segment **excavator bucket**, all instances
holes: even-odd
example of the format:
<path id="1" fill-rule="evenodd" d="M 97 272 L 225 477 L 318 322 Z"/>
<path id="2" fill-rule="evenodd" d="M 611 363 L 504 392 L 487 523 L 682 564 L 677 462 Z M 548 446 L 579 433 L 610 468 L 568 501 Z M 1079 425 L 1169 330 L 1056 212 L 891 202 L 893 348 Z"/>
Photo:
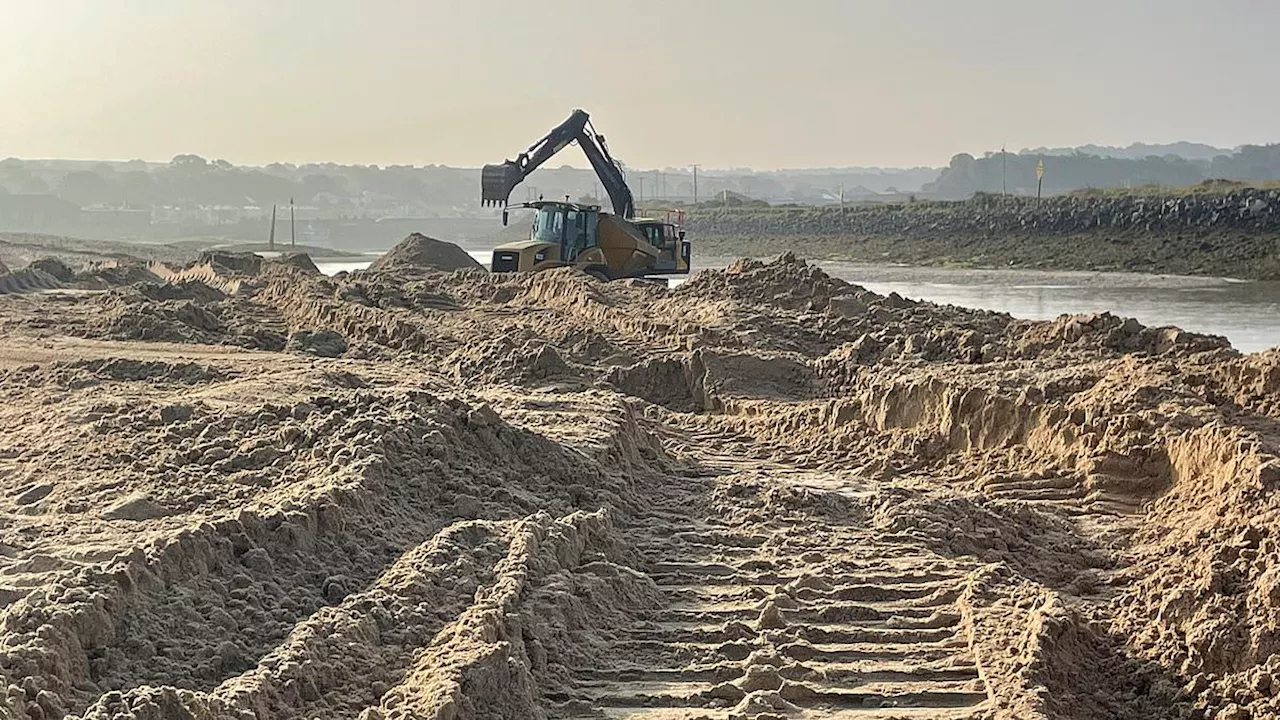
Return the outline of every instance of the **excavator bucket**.
<path id="1" fill-rule="evenodd" d="M 488 164 L 483 167 L 481 180 L 482 188 L 482 206 L 505 206 L 514 187 L 520 183 L 523 178 L 519 165 L 512 161 L 506 161 L 501 164 Z"/>

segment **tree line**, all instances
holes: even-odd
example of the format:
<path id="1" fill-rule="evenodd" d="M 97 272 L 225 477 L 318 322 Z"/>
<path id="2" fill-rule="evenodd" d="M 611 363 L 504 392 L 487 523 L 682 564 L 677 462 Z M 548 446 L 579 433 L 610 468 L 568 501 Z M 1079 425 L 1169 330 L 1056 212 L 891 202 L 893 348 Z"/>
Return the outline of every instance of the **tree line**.
<path id="1" fill-rule="evenodd" d="M 1216 156 L 1211 159 L 1193 159 L 1171 154 L 1141 158 L 1104 157 L 1080 152 L 1064 155 L 1051 155 L 1027 152 L 1017 154 L 994 152 L 978 158 L 968 154 L 956 154 L 935 182 L 926 184 L 922 190 L 924 195 L 941 199 L 965 199 L 978 192 L 1035 195 L 1037 187 L 1036 168 L 1040 162 L 1044 162 L 1043 190 L 1044 194 L 1057 194 L 1085 188 L 1110 188 L 1151 186 L 1184 187 L 1215 179 L 1261 182 L 1280 180 L 1280 144 L 1243 146 L 1233 152 Z"/>

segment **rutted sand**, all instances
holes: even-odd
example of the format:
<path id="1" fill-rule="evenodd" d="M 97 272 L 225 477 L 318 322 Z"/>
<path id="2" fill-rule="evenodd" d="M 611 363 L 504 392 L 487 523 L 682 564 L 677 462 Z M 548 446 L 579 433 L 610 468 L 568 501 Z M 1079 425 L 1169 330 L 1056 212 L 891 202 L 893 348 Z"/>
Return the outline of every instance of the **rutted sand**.
<path id="1" fill-rule="evenodd" d="M 878 296 L 788 257 L 703 272 L 675 291 L 630 281 L 605 284 L 567 270 L 520 277 L 406 268 L 327 279 L 296 263 L 234 264 L 214 257 L 185 269 L 94 275 L 97 290 L 26 288 L 0 297 L 0 668 L 6 690 L 0 716 L 113 718 L 1000 718 L 1273 717 L 1280 593 L 1274 487 L 1280 480 L 1280 382 L 1274 353 L 1242 357 L 1221 340 L 1099 315 L 1040 322 Z"/>

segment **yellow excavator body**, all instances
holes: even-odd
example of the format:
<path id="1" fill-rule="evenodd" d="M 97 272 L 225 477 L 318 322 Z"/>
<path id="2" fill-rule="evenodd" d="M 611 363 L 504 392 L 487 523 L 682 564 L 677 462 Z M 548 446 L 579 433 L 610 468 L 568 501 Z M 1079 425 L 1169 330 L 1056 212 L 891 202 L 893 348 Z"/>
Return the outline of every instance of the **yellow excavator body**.
<path id="1" fill-rule="evenodd" d="M 663 267 L 663 249 L 651 244 L 652 231 L 609 213 L 601 212 L 598 207 L 564 202 L 543 201 L 527 204 L 537 210 L 532 224 L 530 238 L 503 244 L 494 248 L 491 270 L 495 272 L 528 272 L 558 267 L 573 266 L 603 280 L 644 277 L 649 275 L 682 273 L 680 269 Z"/>
<path id="2" fill-rule="evenodd" d="M 574 266 L 603 279 L 689 274 L 691 250 L 682 228 L 670 222 L 653 219 L 634 221 L 636 206 L 620 163 L 611 156 L 603 135 L 595 131 L 586 112 L 576 108 L 570 117 L 513 159 L 497 164 L 486 164 L 481 170 L 481 203 L 485 206 L 503 206 L 503 225 L 507 224 L 511 191 L 540 166 L 570 144 L 577 144 L 583 151 L 609 197 L 614 214 L 603 213 L 598 206 L 555 201 L 526 202 L 518 206 L 537 210 L 529 239 L 495 247 L 490 269 L 495 272 L 526 272 L 553 267 Z"/>

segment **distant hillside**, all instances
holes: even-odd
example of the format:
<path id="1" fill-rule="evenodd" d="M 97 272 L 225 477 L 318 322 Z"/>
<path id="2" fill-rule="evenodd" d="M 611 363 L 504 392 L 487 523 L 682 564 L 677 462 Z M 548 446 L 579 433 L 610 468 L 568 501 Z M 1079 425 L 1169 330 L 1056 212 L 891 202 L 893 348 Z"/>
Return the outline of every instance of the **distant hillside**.
<path id="1" fill-rule="evenodd" d="M 1024 149 L 1018 154 L 1044 156 L 1056 156 L 1082 154 L 1109 158 L 1142 159 L 1147 157 L 1172 155 L 1189 160 L 1210 160 L 1219 155 L 1231 155 L 1236 149 L 1220 148 L 1205 144 L 1182 141 L 1168 144 L 1148 144 L 1136 142 L 1126 147 L 1087 145 L 1077 147 Z"/>
<path id="2" fill-rule="evenodd" d="M 0 232 L 28 232 L 111 240 L 173 240 L 190 237 L 212 237 L 237 242 L 261 242 L 269 235 L 273 208 L 278 212 L 277 238 L 297 236 L 299 243 L 357 250 L 385 249 L 412 231 L 453 242 L 468 242 L 495 232 L 499 210 L 480 206 L 479 169 L 428 165 L 378 166 L 274 163 L 261 167 L 236 166 L 226 161 L 184 153 L 167 162 L 0 159 Z M 1211 178 L 1254 181 L 1280 179 L 1280 146 L 1243 146 L 1231 152 L 1191 141 L 1163 145 L 1133 144 L 1126 148 L 1091 146 L 1024 151 L 1016 154 L 955 155 L 946 168 L 841 167 L 768 170 L 699 168 L 695 180 L 694 167 L 654 169 L 625 168 L 627 181 L 640 204 L 652 207 L 685 205 L 733 196 L 772 204 L 832 205 L 844 202 L 894 202 L 909 199 L 964 199 L 980 191 L 1035 195 L 1035 165 L 1046 160 L 1045 194 L 1058 194 L 1084 188 L 1190 185 Z M 513 190 L 511 202 L 567 197 L 610 206 L 595 172 L 561 163 L 585 164 L 580 151 L 570 148 Z M 507 155 L 499 150 L 492 155 L 495 162 Z"/>
<path id="3" fill-rule="evenodd" d="M 1204 160 L 1168 155 L 1137 158 L 1108 157 L 1079 153 L 1059 155 L 990 152 L 980 159 L 968 154 L 955 155 L 936 181 L 925 186 L 922 194 L 939 199 L 965 199 L 979 192 L 1034 196 L 1037 188 L 1036 167 L 1043 160 L 1045 167 L 1042 190 L 1045 195 L 1059 194 L 1085 188 L 1135 188 L 1145 186 L 1182 187 L 1213 179 L 1259 182 L 1280 180 L 1280 144 L 1263 146 L 1246 145 L 1233 152 Z"/>

